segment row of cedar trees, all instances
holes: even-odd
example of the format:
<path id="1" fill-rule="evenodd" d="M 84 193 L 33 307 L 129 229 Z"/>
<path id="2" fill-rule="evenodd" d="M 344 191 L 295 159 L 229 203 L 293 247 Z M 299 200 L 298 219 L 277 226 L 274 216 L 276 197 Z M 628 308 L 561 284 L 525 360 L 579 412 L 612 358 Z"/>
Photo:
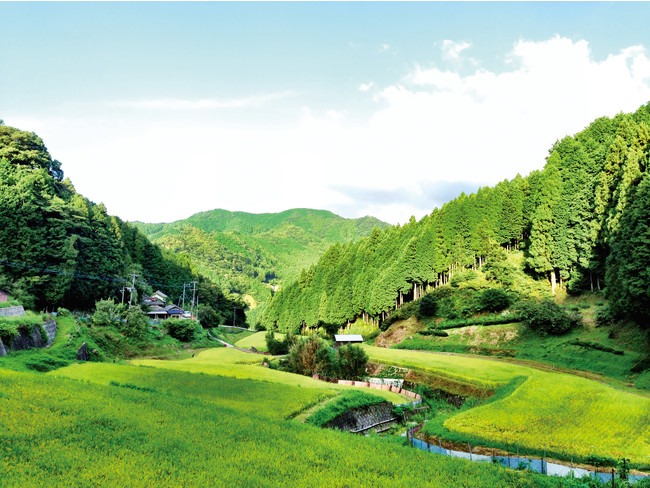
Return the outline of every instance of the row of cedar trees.
<path id="1" fill-rule="evenodd" d="M 64 180 L 60 163 L 52 158 L 41 139 L 33 133 L 6 126 L 0 121 L 0 256 L 0 287 L 21 299 L 29 307 L 54 309 L 59 306 L 84 310 L 92 309 L 97 300 L 109 298 L 121 301 L 123 287 L 131 285 L 133 272 L 137 275 L 136 288 L 140 297 L 160 289 L 175 301 L 183 292 L 183 283 L 197 281 L 199 303 L 209 304 L 225 317 L 231 317 L 235 306 L 243 317 L 244 304 L 225 297 L 220 289 L 198 274 L 195 267 L 186 255 L 167 253 L 151 243 L 141 232 L 127 222 L 108 214 L 103 204 L 97 205 L 77 193 L 69 179 Z"/>
<path id="2" fill-rule="evenodd" d="M 566 137 L 552 146 L 544 170 L 478 190 L 475 194 L 461 195 L 417 222 L 412 217 L 408 224 L 374 231 L 371 236 L 352 243 L 332 246 L 314 267 L 303 271 L 300 279 L 277 293 L 263 318 L 263 325 L 295 330 L 302 325 L 314 325 L 320 322 L 341 324 L 361 318 L 368 322 L 381 320 L 408 300 L 417 299 L 433 287 L 447 283 L 456 272 L 492 264 L 495 270 L 496 261 L 504 262 L 506 251 L 519 248 L 525 251 L 525 271 L 534 278 L 547 280 L 551 293 L 559 286 L 573 292 L 604 289 L 610 300 L 610 308 L 617 315 L 637 319 L 650 315 L 650 179 L 648 175 L 650 108 L 649 104 L 632 114 L 620 114 L 613 118 L 601 118 L 573 137 Z"/>

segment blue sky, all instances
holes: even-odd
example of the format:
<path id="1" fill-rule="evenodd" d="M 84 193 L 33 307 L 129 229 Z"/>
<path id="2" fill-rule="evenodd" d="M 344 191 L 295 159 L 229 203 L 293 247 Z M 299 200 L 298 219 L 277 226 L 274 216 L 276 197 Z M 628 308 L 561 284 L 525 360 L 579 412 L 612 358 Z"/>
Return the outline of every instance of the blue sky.
<path id="1" fill-rule="evenodd" d="M 0 28 L 4 43 L 0 55 L 0 118 L 8 124 L 38 133 L 80 192 L 126 220 L 171 221 L 211 208 L 263 212 L 299 207 L 325 208 L 350 218 L 370 214 L 394 223 L 407 221 L 412 214 L 419 218 L 461 191 L 468 191 L 541 168 L 552 142 L 582 129 L 596 117 L 634 110 L 650 100 L 648 2 L 361 3 L 155 3 L 22 3 L 0 2 Z"/>

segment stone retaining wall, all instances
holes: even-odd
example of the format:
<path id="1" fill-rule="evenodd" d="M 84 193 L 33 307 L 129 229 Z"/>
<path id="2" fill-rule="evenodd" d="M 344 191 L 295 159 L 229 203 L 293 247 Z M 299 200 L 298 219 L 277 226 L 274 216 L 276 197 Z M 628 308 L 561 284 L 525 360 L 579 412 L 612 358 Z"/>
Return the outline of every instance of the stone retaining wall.
<path id="1" fill-rule="evenodd" d="M 0 308 L 0 317 L 6 317 L 21 316 L 25 315 L 25 311 L 23 306 L 19 306 L 9 307 L 4 308 Z"/>
<path id="2" fill-rule="evenodd" d="M 30 330 L 20 330 L 18 334 L 14 337 L 8 345 L 3 344 L 2 340 L 0 338 L 0 357 L 5 356 L 8 351 L 16 351 L 34 348 L 38 348 L 49 347 L 56 335 L 57 328 L 55 320 L 51 320 L 42 324 L 47 336 L 47 340 L 44 342 L 41 331 L 41 325 L 36 325 Z"/>

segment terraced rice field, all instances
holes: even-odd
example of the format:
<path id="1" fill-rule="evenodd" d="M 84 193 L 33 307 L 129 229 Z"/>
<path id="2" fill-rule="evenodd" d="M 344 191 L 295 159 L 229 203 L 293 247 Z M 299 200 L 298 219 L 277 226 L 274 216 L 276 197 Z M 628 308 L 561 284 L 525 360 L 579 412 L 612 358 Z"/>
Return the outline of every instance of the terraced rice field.
<path id="1" fill-rule="evenodd" d="M 243 379 L 254 379 L 295 386 L 340 391 L 352 389 L 358 389 L 374 394 L 394 403 L 405 403 L 404 397 L 388 391 L 362 388 L 356 388 L 349 386 L 328 383 L 307 377 L 266 368 L 261 366 L 264 356 L 247 353 L 231 348 L 224 347 L 206 350 L 192 358 L 178 361 L 156 360 L 134 360 L 131 364 L 167 369 L 225 376 Z"/>
<path id="2" fill-rule="evenodd" d="M 526 380 L 510 394 L 498 400 L 462 412 L 446 420 L 443 427 L 452 433 L 463 435 L 473 442 L 517 446 L 533 450 L 545 450 L 564 458 L 595 456 L 604 456 L 616 459 L 627 457 L 635 466 L 650 467 L 650 398 L 614 388 L 595 381 L 567 374 L 548 372 L 498 361 L 442 354 L 378 348 L 363 346 L 372 361 L 408 367 L 440 375 L 466 383 L 491 388 L 497 388 L 520 376 Z M 429 428 L 429 433 L 436 434 L 433 422 Z"/>
<path id="3" fill-rule="evenodd" d="M 158 487 L 350 487 L 458 486 L 475 487 L 558 487 L 557 480 L 533 474 L 505 470 L 493 465 L 478 465 L 462 460 L 433 456 L 396 442 L 319 429 L 288 418 L 335 393 L 331 390 L 293 386 L 280 383 L 128 365 L 86 364 L 71 366 L 46 375 L 0 370 L 0 476 L 2 486 L 28 488 L 83 486 Z"/>
<path id="4" fill-rule="evenodd" d="M 267 352 L 268 350 L 266 343 L 266 331 L 260 331 L 237 341 L 234 345 L 241 348 L 248 349 L 255 347 L 258 351 Z M 275 333 L 276 340 L 280 340 L 284 339 L 285 335 L 280 333 Z"/>

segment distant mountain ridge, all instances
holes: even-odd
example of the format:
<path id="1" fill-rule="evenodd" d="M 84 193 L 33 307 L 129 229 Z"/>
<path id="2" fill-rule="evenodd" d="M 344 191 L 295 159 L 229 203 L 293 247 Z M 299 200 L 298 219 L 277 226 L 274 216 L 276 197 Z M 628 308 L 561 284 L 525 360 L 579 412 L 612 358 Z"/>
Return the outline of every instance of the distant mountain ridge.
<path id="1" fill-rule="evenodd" d="M 192 226 L 205 232 L 237 232 L 250 235 L 273 231 L 279 228 L 294 225 L 306 231 L 310 231 L 323 238 L 342 239 L 352 239 L 359 231 L 363 234 L 369 234 L 374 227 L 384 228 L 390 225 L 374 217 L 367 216 L 355 219 L 347 219 L 326 210 L 295 208 L 276 213 L 253 213 L 216 209 L 197 213 L 187 218 L 169 223 L 152 223 L 132 222 L 152 238 L 157 238 L 167 234 L 177 233 L 188 226 Z"/>
<path id="2" fill-rule="evenodd" d="M 218 209 L 198 213 L 186 219 L 168 223 L 133 223 L 152 241 L 173 252 L 186 252 L 197 264 L 199 270 L 219 283 L 224 289 L 245 296 L 253 311 L 250 316 L 254 321 L 272 295 L 273 291 L 286 282 L 297 279 L 301 270 L 315 264 L 323 253 L 333 244 L 354 241 L 371 234 L 374 228 L 385 229 L 391 225 L 369 216 L 356 219 L 348 219 L 325 210 L 297 208 L 277 213 L 263 213 L 259 214 Z"/>

